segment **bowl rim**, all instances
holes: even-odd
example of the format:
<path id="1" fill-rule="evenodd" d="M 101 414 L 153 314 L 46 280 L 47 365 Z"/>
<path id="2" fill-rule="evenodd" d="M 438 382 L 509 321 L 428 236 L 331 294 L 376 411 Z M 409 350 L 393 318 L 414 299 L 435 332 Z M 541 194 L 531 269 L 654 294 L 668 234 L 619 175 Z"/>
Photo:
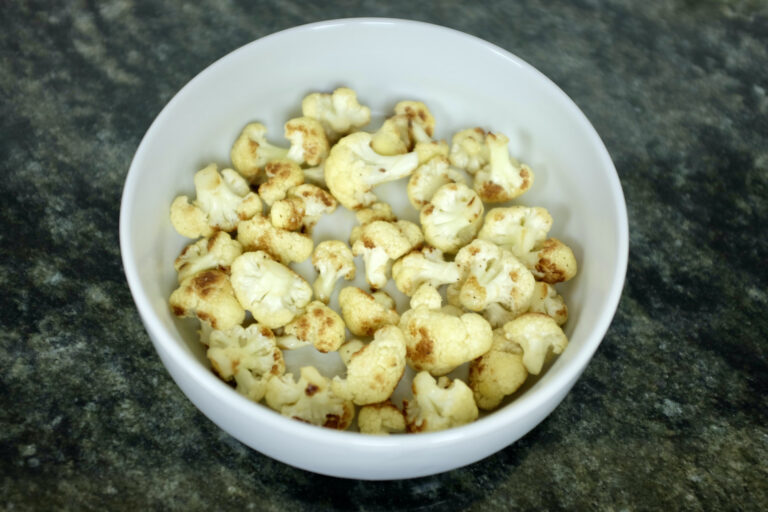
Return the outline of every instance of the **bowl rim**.
<path id="1" fill-rule="evenodd" d="M 135 153 L 126 176 L 120 205 L 119 236 L 123 268 L 135 305 L 157 352 L 164 351 L 188 377 L 198 382 L 206 392 L 251 417 L 263 422 L 263 427 L 279 429 L 287 434 L 326 443 L 381 451 L 421 449 L 451 444 L 458 439 L 480 438 L 532 413 L 543 403 L 548 403 L 577 380 L 602 341 L 615 315 L 625 282 L 629 248 L 629 229 L 625 198 L 616 169 L 604 143 L 588 118 L 559 86 L 535 67 L 509 51 L 479 37 L 434 23 L 398 18 L 376 17 L 354 17 L 323 20 L 284 29 L 254 40 L 233 50 L 207 66 L 190 80 L 167 102 L 148 128 Z M 442 33 L 495 53 L 529 73 L 537 76 L 584 127 L 597 152 L 602 165 L 606 168 L 609 185 L 617 211 L 617 264 L 604 308 L 581 349 L 567 366 L 563 368 L 544 386 L 531 389 L 506 406 L 469 424 L 437 432 L 427 432 L 416 435 L 378 436 L 364 435 L 357 432 L 320 428 L 287 418 L 265 406 L 251 401 L 223 382 L 197 360 L 162 323 L 153 310 L 150 297 L 141 285 L 138 266 L 129 248 L 131 237 L 131 211 L 136 197 L 139 171 L 146 148 L 177 102 L 225 60 L 235 58 L 268 40 L 289 37 L 302 33 L 332 29 L 353 25 L 407 26 Z M 187 398 L 197 406 L 196 402 L 184 393 Z"/>

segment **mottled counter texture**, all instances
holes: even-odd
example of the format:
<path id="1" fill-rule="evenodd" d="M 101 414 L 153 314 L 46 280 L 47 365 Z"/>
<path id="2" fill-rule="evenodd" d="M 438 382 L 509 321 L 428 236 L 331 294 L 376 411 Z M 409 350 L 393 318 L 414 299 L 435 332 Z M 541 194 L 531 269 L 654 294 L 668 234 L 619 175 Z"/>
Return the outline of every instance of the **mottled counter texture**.
<path id="1" fill-rule="evenodd" d="M 692 509 L 765 510 L 768 506 L 768 314 L 768 241 L 768 5 L 761 1 L 491 1 L 473 5 L 449 0 L 431 8 L 411 1 L 342 3 L 330 9 L 298 2 L 122 2 L 1 2 L 0 7 L 0 284 L 0 510 L 221 508 L 327 510 L 507 510 L 511 508 L 623 510 Z M 119 199 L 131 157 L 155 115 L 178 89 L 205 66 L 243 44 L 283 28 L 328 18 L 365 15 L 415 18 L 445 25 L 488 39 L 535 65 L 565 90 L 592 120 L 614 159 L 625 193 L 630 217 L 631 245 L 627 284 L 613 325 L 585 374 L 559 408 L 519 443 L 464 469 L 412 481 L 374 483 L 337 480 L 290 468 L 243 447 L 198 413 L 168 377 L 142 327 L 123 277 L 118 248 Z"/>

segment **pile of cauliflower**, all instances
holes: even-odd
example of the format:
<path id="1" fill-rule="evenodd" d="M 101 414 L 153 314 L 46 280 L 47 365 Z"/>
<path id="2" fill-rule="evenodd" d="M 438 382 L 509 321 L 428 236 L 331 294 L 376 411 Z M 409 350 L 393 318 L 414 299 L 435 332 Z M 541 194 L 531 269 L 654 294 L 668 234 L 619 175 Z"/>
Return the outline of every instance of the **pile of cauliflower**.
<path id="1" fill-rule="evenodd" d="M 355 424 L 360 432 L 373 434 L 437 431 L 477 420 L 480 410 L 491 411 L 520 389 L 530 375 L 539 375 L 554 354 L 561 354 L 568 342 L 561 327 L 567 320 L 567 307 L 554 285 L 573 278 L 578 267 L 571 248 L 548 234 L 554 220 L 545 208 L 509 204 L 533 186 L 533 171 L 510 156 L 507 136 L 474 127 L 455 133 L 450 142 L 434 139 L 435 119 L 424 102 L 402 101 L 376 131 L 362 131 L 371 119 L 371 109 L 359 103 L 355 91 L 341 87 L 330 93 L 312 93 L 302 99 L 302 116 L 284 123 L 285 145 L 270 143 L 265 125 L 255 122 L 245 126 L 231 148 L 231 169 L 211 164 L 194 174 L 195 197 L 179 196 L 171 203 L 170 221 L 178 233 L 193 240 L 174 261 L 179 283 L 168 299 L 174 315 L 199 319 L 199 333 L 213 371 L 243 395 L 286 416 L 315 425 L 344 430 Z M 333 213 L 340 205 L 356 215 L 357 223 L 347 240 L 314 240 L 311 234 L 321 217 Z M 421 223 L 399 220 L 390 206 L 375 195 L 377 185 L 407 179 L 407 196 Z M 347 369 L 339 375 L 325 375 L 315 365 L 303 364 L 295 375 L 287 370 L 286 356 L 299 349 L 337 357 Z M 398 312 L 394 298 L 383 289 L 392 278 L 397 290 L 409 298 L 411 308 Z M 309 259 L 317 273 L 312 283 L 304 279 L 293 266 Z M 356 277 L 357 263 L 362 263 L 369 291 L 343 283 Z M 405 397 L 399 404 L 392 397 L 402 381 Z M 338 311 L 329 306 L 332 296 L 338 298 Z"/>

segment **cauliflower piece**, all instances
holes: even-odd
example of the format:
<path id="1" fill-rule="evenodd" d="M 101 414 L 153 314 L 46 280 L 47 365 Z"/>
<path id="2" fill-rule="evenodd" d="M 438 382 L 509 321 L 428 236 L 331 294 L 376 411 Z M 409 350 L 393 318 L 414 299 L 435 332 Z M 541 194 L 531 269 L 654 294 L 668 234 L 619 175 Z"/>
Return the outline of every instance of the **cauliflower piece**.
<path id="1" fill-rule="evenodd" d="M 463 130 L 456 133 L 453 137 L 449 156 L 451 164 L 468 172 L 474 174 L 489 163 L 489 151 L 486 142 L 486 132 L 481 128 L 477 127 Z"/>
<path id="2" fill-rule="evenodd" d="M 489 163 L 476 172 L 474 182 L 474 189 L 483 201 L 492 203 L 503 202 L 513 199 L 521 195 L 531 187 L 534 177 L 532 170 L 526 164 L 521 164 L 511 157 L 507 147 L 509 140 L 505 135 L 489 133 L 486 137 L 486 142 L 489 152 Z"/>
<path id="3" fill-rule="evenodd" d="M 431 142 L 435 123 L 434 118 L 424 103 L 415 101 L 401 101 L 395 107 L 395 115 L 385 120 L 381 127 L 372 137 L 371 148 L 381 155 L 394 155 L 406 153 L 412 150 L 417 142 L 427 143 Z"/>
<path id="4" fill-rule="evenodd" d="M 482 355 L 490 348 L 492 341 L 492 329 L 486 320 L 476 313 L 465 313 L 458 316 L 453 313 L 453 308 L 449 312 L 440 309 L 441 299 L 439 294 L 431 285 L 425 284 L 420 287 L 411 300 L 411 308 L 402 315 L 399 325 L 406 338 L 407 359 L 410 366 L 419 371 L 425 370 L 434 375 L 445 375 L 462 364 Z"/>
<path id="5" fill-rule="evenodd" d="M 464 177 L 457 169 L 451 166 L 447 158 L 442 156 L 436 156 L 418 167 L 410 177 L 407 187 L 407 195 L 412 206 L 417 210 L 423 208 L 430 200 L 438 189 L 442 186 L 451 183 L 457 183 L 466 184 Z"/>
<path id="6" fill-rule="evenodd" d="M 409 146 L 410 150 L 414 144 L 419 142 L 426 143 L 431 142 L 434 133 L 435 119 L 427 107 L 423 102 L 406 100 L 398 102 L 395 107 L 395 115 L 404 117 L 408 120 L 409 134 L 413 144 Z"/>
<path id="7" fill-rule="evenodd" d="M 258 193 L 262 200 L 269 206 L 279 200 L 284 199 L 289 189 L 300 185 L 304 183 L 304 174 L 301 168 L 297 163 L 287 159 L 279 159 L 269 162 L 265 167 L 265 173 L 268 179 L 258 187 Z"/>
<path id="8" fill-rule="evenodd" d="M 473 239 L 480 228 L 484 207 L 478 195 L 464 184 L 460 183 L 450 183 L 439 187 L 430 200 L 420 211 L 420 219 L 425 238 L 428 243 L 446 253 L 453 254 Z"/>
<path id="9" fill-rule="evenodd" d="M 207 269 L 219 269 L 228 273 L 232 261 L 242 253 L 242 247 L 240 243 L 232 239 L 229 234 L 223 231 L 217 231 L 213 236 L 199 240 L 185 247 L 174 262 L 174 267 L 178 274 L 178 281 L 181 282 L 194 274 Z"/>
<path id="10" fill-rule="evenodd" d="M 395 222 L 397 219 L 393 212 L 391 207 L 389 204 L 382 202 L 376 202 L 365 208 L 356 211 L 355 214 L 358 223 L 362 226 L 378 220 L 390 222 Z"/>
<path id="11" fill-rule="evenodd" d="M 358 336 L 373 336 L 376 331 L 387 325 L 397 325 L 400 317 L 395 308 L 395 302 L 383 290 L 370 294 L 357 287 L 344 287 L 339 294 L 339 302 L 342 316 L 347 327 L 352 334 Z"/>
<path id="12" fill-rule="evenodd" d="M 540 207 L 512 206 L 491 209 L 486 214 L 483 226 L 478 233 L 477 237 L 495 244 L 513 253 L 517 258 L 521 258 L 546 239 L 547 234 L 552 226 L 553 220 L 547 209 Z"/>
<path id="13" fill-rule="evenodd" d="M 506 339 L 519 345 L 523 352 L 522 362 L 529 373 L 535 375 L 539 374 L 550 353 L 559 354 L 565 349 L 568 343 L 568 339 L 560 327 L 552 317 L 541 313 L 525 313 L 514 320 L 504 325 L 503 329 Z"/>
<path id="14" fill-rule="evenodd" d="M 421 249 L 410 252 L 395 262 L 392 267 L 392 276 L 398 289 L 410 297 L 422 284 L 427 283 L 435 287 L 460 281 L 461 275 L 458 266 L 455 262 L 448 262 L 444 260 L 442 251 L 428 246 Z"/>
<path id="15" fill-rule="evenodd" d="M 485 309 L 480 313 L 489 323 L 494 329 L 502 326 L 517 317 L 522 312 L 513 312 L 494 302 L 487 305 Z"/>
<path id="16" fill-rule="evenodd" d="M 315 185 L 303 184 L 292 188 L 287 192 L 287 198 L 273 202 L 270 212 L 270 218 L 273 225 L 278 228 L 289 230 L 300 230 L 304 233 L 310 233 L 322 215 L 332 213 L 337 208 L 337 202 L 331 194 Z"/>
<path id="17" fill-rule="evenodd" d="M 279 376 L 285 373 L 285 364 L 280 349 L 276 346 L 275 337 L 270 329 L 255 323 L 245 328 L 238 325 L 226 330 L 213 329 L 207 336 L 208 349 L 205 354 L 211 363 L 213 370 L 225 381 L 235 381 L 237 391 L 252 400 L 258 402 L 263 398 L 266 390 L 266 383 L 270 376 Z"/>
<path id="18" fill-rule="evenodd" d="M 437 431 L 459 426 L 472 422 L 480 415 L 474 400 L 472 390 L 460 379 L 452 380 L 445 376 L 441 377 L 436 381 L 428 372 L 422 371 L 415 376 L 412 383 L 413 399 L 404 401 L 407 432 L 418 432 Z"/>
<path id="19" fill-rule="evenodd" d="M 315 166 L 323 162 L 327 156 L 329 149 L 329 144 L 323 128 L 319 121 L 310 117 L 300 117 L 289 120 L 284 127 L 284 134 L 287 139 L 291 141 L 291 146 L 287 154 L 287 158 L 292 160 L 299 164 L 307 164 L 311 166 Z"/>
<path id="20" fill-rule="evenodd" d="M 324 170 L 324 163 L 317 166 L 309 168 L 302 169 L 304 177 L 304 182 L 313 184 L 320 187 L 327 188 L 325 181 Z"/>
<path id="21" fill-rule="evenodd" d="M 313 285 L 315 297 L 324 303 L 328 303 L 336 283 L 342 276 L 346 281 L 355 278 L 356 269 L 351 249 L 343 242 L 336 240 L 328 240 L 320 243 L 315 247 L 312 257 L 312 262 L 319 274 Z"/>
<path id="22" fill-rule="evenodd" d="M 251 182 L 255 181 L 261 171 L 268 162 L 279 159 L 287 158 L 289 149 L 276 146 L 269 143 L 266 138 L 267 130 L 263 124 L 255 122 L 245 126 L 231 148 L 230 157 L 234 167 L 241 175 Z"/>
<path id="23" fill-rule="evenodd" d="M 200 236 L 210 236 L 214 230 L 232 231 L 236 228 L 239 221 L 245 217 L 245 213 L 252 210 L 253 193 L 245 179 L 232 169 L 223 169 L 220 174 L 216 164 L 211 164 L 196 173 L 194 177 L 196 196 L 194 203 L 190 204 L 187 196 L 177 196 L 171 206 L 171 222 L 178 233 L 190 238 L 196 238 Z"/>
<path id="24" fill-rule="evenodd" d="M 317 369 L 311 366 L 305 366 L 300 369 L 300 379 L 295 381 L 292 373 L 270 378 L 267 383 L 265 401 L 269 407 L 288 417 L 311 424 L 339 430 L 347 430 L 354 417 L 354 406 L 351 401 L 344 400 L 334 395 L 330 388 L 330 380 L 319 373 Z"/>
<path id="25" fill-rule="evenodd" d="M 417 153 L 419 160 L 419 164 L 421 165 L 427 162 L 433 158 L 439 156 L 448 158 L 449 154 L 449 147 L 446 141 L 442 140 L 438 141 L 431 141 L 417 142 L 414 146 L 413 151 Z"/>
<path id="26" fill-rule="evenodd" d="M 399 179 L 410 175 L 418 165 L 418 155 L 414 152 L 391 156 L 381 156 L 371 148 L 371 135 L 364 132 L 358 132 L 346 136 L 333 146 L 324 166 L 326 183 L 330 191 L 343 206 L 352 211 L 368 206 L 378 200 L 372 191 L 374 186 Z"/>
<path id="27" fill-rule="evenodd" d="M 318 92 L 307 95 L 302 102 L 302 110 L 303 116 L 317 119 L 322 126 L 330 143 L 336 142 L 340 137 L 358 129 L 369 123 L 371 114 L 369 107 L 360 105 L 354 90 L 342 87 L 334 90 L 332 94 Z"/>
<path id="28" fill-rule="evenodd" d="M 237 239 L 246 251 L 262 250 L 281 263 L 286 265 L 292 262 L 301 262 L 305 260 L 312 254 L 314 243 L 309 235 L 277 228 L 269 220 L 260 215 L 238 223 L 237 234 Z"/>
<path id="29" fill-rule="evenodd" d="M 245 252 L 231 264 L 231 280 L 235 295 L 242 306 L 253 315 L 254 319 L 262 325 L 272 329 L 286 325 L 303 311 L 312 298 L 312 288 L 304 279 L 287 267 L 270 258 L 264 251 Z"/>
<path id="30" fill-rule="evenodd" d="M 490 242 L 477 239 L 457 252 L 455 260 L 465 277 L 461 286 L 459 299 L 462 305 L 472 311 L 482 311 L 495 302 L 515 314 L 526 311 L 530 304 L 534 289 L 535 279 L 529 270 L 511 253 Z"/>
<path id="31" fill-rule="evenodd" d="M 366 278 L 370 286 L 374 289 L 382 288 L 387 282 L 390 262 L 405 254 L 423 242 L 421 231 L 416 224 L 406 221 L 389 222 L 383 221 L 375 221 L 364 225 L 352 247 L 352 251 L 355 256 L 362 255 L 365 263 Z"/>
<path id="32" fill-rule="evenodd" d="M 553 286 L 545 282 L 537 281 L 534 286 L 534 291 L 529 309 L 529 312 L 536 312 L 546 314 L 554 319 L 558 325 L 562 326 L 567 321 L 568 315 L 568 310 L 563 298 L 558 294 Z"/>
<path id="33" fill-rule="evenodd" d="M 345 324 L 337 313 L 319 301 L 313 301 L 307 305 L 305 312 L 298 316 L 284 327 L 284 336 L 277 338 L 280 348 L 290 349 L 311 344 L 319 351 L 325 353 L 339 349 L 345 339 Z"/>
<path id="34" fill-rule="evenodd" d="M 225 330 L 242 323 L 246 317 L 244 309 L 236 298 L 230 279 L 224 272 L 214 269 L 209 269 L 197 273 L 183 280 L 178 288 L 172 292 L 169 301 L 173 313 L 179 317 L 190 317 L 195 316 L 202 321 L 209 323 L 213 328 Z"/>
<path id="35" fill-rule="evenodd" d="M 331 389 L 339 397 L 350 400 L 357 405 L 364 405 L 382 402 L 390 397 L 403 375 L 406 363 L 405 337 L 400 329 L 393 325 L 388 325 L 377 330 L 372 341 L 366 345 L 359 342 L 353 342 L 353 352 L 343 359 L 348 369 L 345 379 L 337 376 L 332 380 Z"/>
<path id="36" fill-rule="evenodd" d="M 387 435 L 390 433 L 404 433 L 406 428 L 404 414 L 390 401 L 389 400 L 376 404 L 371 404 L 361 407 L 358 413 L 358 426 L 361 433 L 379 435 Z"/>
<path id="37" fill-rule="evenodd" d="M 548 238 L 530 252 L 522 256 L 521 260 L 532 273 L 536 279 L 551 284 L 569 280 L 575 276 L 577 272 L 577 263 L 574 255 L 571 249 L 561 241 L 555 238 Z"/>
<path id="38" fill-rule="evenodd" d="M 527 378 L 528 372 L 523 362 L 523 354 L 520 346 L 506 338 L 503 329 L 494 330 L 493 342 L 489 351 L 470 363 L 468 383 L 473 392 L 476 404 L 480 409 L 491 410 L 497 408 L 505 396 L 510 395 L 519 389 Z"/>

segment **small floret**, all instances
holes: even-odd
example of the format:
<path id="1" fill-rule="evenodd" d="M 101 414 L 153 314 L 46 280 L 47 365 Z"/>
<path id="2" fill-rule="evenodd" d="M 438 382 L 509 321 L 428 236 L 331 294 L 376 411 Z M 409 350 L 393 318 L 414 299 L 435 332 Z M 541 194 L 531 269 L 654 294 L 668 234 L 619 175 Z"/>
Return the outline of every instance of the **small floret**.
<path id="1" fill-rule="evenodd" d="M 521 164 L 511 157 L 507 147 L 509 140 L 505 135 L 489 133 L 486 138 L 486 142 L 489 152 L 489 163 L 476 172 L 474 182 L 474 189 L 483 201 L 493 203 L 509 201 L 521 195 L 529 189 L 533 183 L 534 176 L 532 171 L 526 164 Z"/>
<path id="2" fill-rule="evenodd" d="M 369 107 L 360 105 L 354 90 L 342 87 L 334 90 L 332 94 L 315 92 L 305 97 L 302 102 L 302 112 L 304 116 L 316 119 L 320 122 L 330 143 L 337 141 L 342 136 L 348 134 L 364 126 L 370 122 L 371 113 Z"/>
<path id="3" fill-rule="evenodd" d="M 287 159 L 279 159 L 268 163 L 265 167 L 265 172 L 268 179 L 258 187 L 258 193 L 262 200 L 269 206 L 275 202 L 284 198 L 290 189 L 304 183 L 304 174 L 300 166 L 296 163 Z"/>
<path id="4" fill-rule="evenodd" d="M 424 103 L 415 101 L 401 101 L 395 107 L 395 115 L 385 120 L 381 127 L 372 137 L 371 147 L 378 153 L 384 155 L 393 155 L 406 153 L 412 150 L 417 142 L 427 143 L 431 142 L 435 123 L 434 118 Z"/>
<path id="5" fill-rule="evenodd" d="M 441 186 L 451 183 L 466 183 L 464 177 L 456 168 L 452 167 L 446 157 L 437 156 L 422 164 L 414 171 L 409 180 L 407 187 L 407 192 L 410 203 L 418 211 L 427 204 Z"/>
<path id="6" fill-rule="evenodd" d="M 566 336 L 555 320 L 546 314 L 538 313 L 526 313 L 506 324 L 503 328 L 506 339 L 519 345 L 523 351 L 523 363 L 530 374 L 538 375 L 550 354 L 561 354 L 569 342 Z"/>
<path id="7" fill-rule="evenodd" d="M 350 248 L 343 242 L 336 240 L 328 240 L 320 243 L 316 246 L 312 258 L 312 262 L 319 274 L 313 285 L 315 297 L 324 303 L 328 303 L 337 281 L 342 278 L 349 281 L 355 277 L 356 269 L 354 262 L 354 257 Z"/>
<path id="8" fill-rule="evenodd" d="M 390 205 L 383 202 L 375 202 L 368 207 L 355 211 L 355 215 L 357 220 L 360 225 L 353 227 L 350 234 L 350 245 L 353 245 L 359 238 L 364 226 L 378 220 L 390 222 L 396 222 L 397 218 L 394 214 Z"/>
<path id="9" fill-rule="evenodd" d="M 303 184 L 292 188 L 288 191 L 285 199 L 275 201 L 270 210 L 270 218 L 273 225 L 278 228 L 294 231 L 299 230 L 304 233 L 310 233 L 323 214 L 329 214 L 336 210 L 337 202 L 331 194 L 315 185 Z"/>
<path id="10" fill-rule="evenodd" d="M 433 141 L 417 142 L 414 147 L 413 151 L 417 153 L 419 160 L 419 164 L 421 165 L 438 156 L 448 158 L 449 154 L 449 146 L 445 140 L 438 141 Z"/>
<path id="11" fill-rule="evenodd" d="M 522 256 L 521 260 L 530 270 L 536 279 L 551 284 L 566 281 L 571 279 L 577 274 L 577 263 L 574 255 L 571 249 L 561 241 L 555 238 L 548 238 L 530 252 Z"/>
<path id="12" fill-rule="evenodd" d="M 175 261 L 174 266 L 178 274 L 179 282 L 201 271 L 211 269 L 219 269 L 228 273 L 232 261 L 242 253 L 242 247 L 240 243 L 232 239 L 228 233 L 219 230 L 212 237 L 202 239 L 185 247 Z"/>
<path id="13" fill-rule="evenodd" d="M 489 152 L 486 143 L 486 131 L 478 127 L 463 130 L 453 135 L 450 153 L 450 160 L 451 164 L 468 172 L 474 174 L 489 163 Z"/>
<path id="14" fill-rule="evenodd" d="M 398 327 L 392 325 L 381 328 L 375 332 L 374 338 L 370 343 L 354 342 L 354 351 L 344 359 L 347 369 L 346 378 L 335 376 L 332 382 L 332 390 L 339 397 L 350 400 L 357 405 L 364 405 L 382 402 L 390 397 L 400 380 L 405 370 L 406 360 L 405 338 Z"/>
<path id="15" fill-rule="evenodd" d="M 493 344 L 488 352 L 470 363 L 468 383 L 474 394 L 475 401 L 479 408 L 486 410 L 492 410 L 498 407 L 504 397 L 510 395 L 519 389 L 527 378 L 528 372 L 523 362 L 523 353 L 520 346 L 506 338 L 502 329 L 494 330 Z"/>
<path id="16" fill-rule="evenodd" d="M 480 228 L 484 208 L 481 200 L 475 192 L 462 183 L 451 183 L 442 186 L 437 190 L 427 204 L 421 209 L 420 216 L 421 223 L 425 238 L 428 243 L 446 253 L 453 254 L 473 239 Z"/>
<path id="17" fill-rule="evenodd" d="M 395 301 L 383 291 L 378 291 L 372 294 L 366 292 L 356 287 L 344 287 L 339 294 L 339 302 L 342 316 L 350 332 L 357 336 L 373 336 L 377 330 L 387 325 L 397 325 L 400 317 L 395 308 Z"/>
<path id="18" fill-rule="evenodd" d="M 512 206 L 506 207 L 494 208 L 488 211 L 485 217 L 484 223 L 477 236 L 478 238 L 492 242 L 509 251 L 518 258 L 522 258 L 536 246 L 545 240 L 552 225 L 553 220 L 547 209 L 540 207 Z"/>
<path id="19" fill-rule="evenodd" d="M 360 432 L 365 434 L 382 435 L 387 435 L 391 433 L 404 433 L 406 428 L 404 414 L 390 401 L 389 400 L 376 404 L 365 405 L 359 409 L 357 422 Z"/>
<path id="20" fill-rule="evenodd" d="M 475 403 L 472 390 L 460 379 L 452 380 L 445 376 L 441 377 L 436 381 L 427 371 L 422 371 L 415 376 L 412 383 L 413 399 L 404 401 L 407 428 L 407 432 L 419 432 L 438 431 L 463 425 L 472 422 L 480 415 Z"/>
<path id="21" fill-rule="evenodd" d="M 458 266 L 455 262 L 448 262 L 444 260 L 443 253 L 439 249 L 427 246 L 421 249 L 410 252 L 395 262 L 392 267 L 392 276 L 398 289 L 409 297 L 423 284 L 427 283 L 436 288 L 445 284 L 456 283 L 462 278 Z"/>
<path id="22" fill-rule="evenodd" d="M 370 286 L 375 289 L 381 288 L 387 283 L 390 263 L 414 248 L 423 242 L 421 231 L 416 224 L 406 221 L 389 222 L 383 221 L 374 221 L 364 226 L 359 233 L 359 237 L 352 246 L 352 252 L 354 256 L 363 255 L 365 266 L 366 278 Z"/>
<path id="23" fill-rule="evenodd" d="M 267 129 L 263 124 L 255 122 L 246 125 L 232 147 L 230 155 L 234 168 L 249 181 L 254 182 L 266 164 L 271 161 L 286 158 L 288 154 L 288 148 L 277 147 L 267 141 Z"/>
<path id="24" fill-rule="evenodd" d="M 304 279 L 287 267 L 270 258 L 268 254 L 262 251 L 244 253 L 233 261 L 231 268 L 231 281 L 237 299 L 246 310 L 250 311 L 256 321 L 262 325 L 274 329 L 285 325 L 302 313 L 312 297 L 312 288 Z"/>
<path id="25" fill-rule="evenodd" d="M 562 296 L 558 294 L 553 285 L 539 281 L 538 280 L 535 284 L 534 291 L 529 309 L 530 312 L 544 313 L 553 318 L 557 324 L 562 326 L 567 321 L 568 315 L 568 309 Z"/>
<path id="26" fill-rule="evenodd" d="M 279 347 L 290 349 L 311 344 L 319 351 L 325 353 L 337 350 L 345 340 L 345 324 L 337 313 L 319 301 L 313 301 L 307 305 L 305 312 L 286 325 L 284 329 L 284 335 L 278 338 Z"/>
<path id="27" fill-rule="evenodd" d="M 317 369 L 311 366 L 301 367 L 299 380 L 295 381 L 291 373 L 269 379 L 265 395 L 265 400 L 268 406 L 283 415 L 303 422 L 338 430 L 346 430 L 350 425 L 354 417 L 354 404 L 350 401 L 339 398 L 330 390 L 330 380 L 319 373 Z"/>
<path id="28" fill-rule="evenodd" d="M 284 130 L 285 137 L 291 141 L 291 146 L 286 156 L 297 163 L 302 164 L 306 163 L 311 166 L 315 166 L 321 164 L 327 156 L 329 149 L 329 144 L 323 128 L 319 121 L 310 117 L 299 117 L 288 121 L 285 125 Z"/>
<path id="29" fill-rule="evenodd" d="M 256 216 L 250 219 L 240 222 L 237 229 L 237 239 L 246 251 L 262 250 L 281 263 L 286 264 L 293 262 L 301 262 L 305 260 L 312 254 L 314 243 L 309 235 L 277 228 L 267 219 L 261 216 Z"/>
<path id="30" fill-rule="evenodd" d="M 225 330 L 242 323 L 245 318 L 245 311 L 237 299 L 229 278 L 224 272 L 214 269 L 201 271 L 183 280 L 180 285 L 171 295 L 169 301 L 173 313 L 179 317 L 191 317 L 195 316 L 202 321 L 210 324 L 213 328 Z"/>

